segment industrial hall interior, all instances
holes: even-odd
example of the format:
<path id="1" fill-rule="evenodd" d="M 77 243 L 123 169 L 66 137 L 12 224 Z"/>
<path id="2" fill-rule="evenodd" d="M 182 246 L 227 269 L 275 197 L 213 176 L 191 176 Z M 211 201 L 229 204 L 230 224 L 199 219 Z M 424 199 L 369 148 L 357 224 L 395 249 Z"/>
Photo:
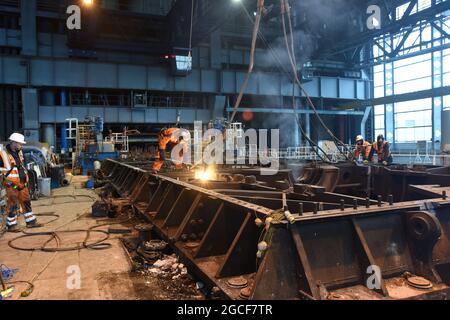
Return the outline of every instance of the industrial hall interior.
<path id="1" fill-rule="evenodd" d="M 0 300 L 106 300 L 189 301 L 200 304 L 229 300 L 233 302 L 291 300 L 450 300 L 450 0 L 0 0 Z"/>

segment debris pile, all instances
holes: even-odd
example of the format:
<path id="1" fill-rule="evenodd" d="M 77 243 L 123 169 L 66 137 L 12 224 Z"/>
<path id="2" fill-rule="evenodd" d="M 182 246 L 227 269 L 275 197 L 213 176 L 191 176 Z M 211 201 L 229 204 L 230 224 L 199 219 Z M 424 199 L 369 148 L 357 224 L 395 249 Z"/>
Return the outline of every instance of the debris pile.
<path id="1" fill-rule="evenodd" d="M 163 257 L 155 262 L 152 267 L 148 271 L 153 274 L 165 276 L 170 277 L 174 280 L 179 279 L 179 278 L 188 274 L 188 271 L 184 264 L 180 263 L 176 255 L 172 253 L 172 255 Z"/>
<path id="2" fill-rule="evenodd" d="M 173 252 L 167 242 L 159 239 L 152 239 L 151 232 L 151 228 L 147 225 L 141 224 L 134 227 L 139 233 L 139 237 L 125 237 L 121 239 L 133 266 L 131 277 L 135 283 L 137 290 L 152 299 L 160 300 L 175 300 L 179 299 L 184 300 L 203 300 L 208 293 L 204 285 L 196 281 L 188 272 L 187 268 Z"/>

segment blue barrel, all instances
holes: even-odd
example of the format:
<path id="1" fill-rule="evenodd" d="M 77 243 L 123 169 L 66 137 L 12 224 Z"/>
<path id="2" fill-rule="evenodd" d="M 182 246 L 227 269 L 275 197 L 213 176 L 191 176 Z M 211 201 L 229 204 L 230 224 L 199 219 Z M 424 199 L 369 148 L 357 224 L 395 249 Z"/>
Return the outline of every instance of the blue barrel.
<path id="1" fill-rule="evenodd" d="M 86 188 L 89 189 L 94 189 L 94 181 L 92 180 L 88 180 L 86 183 Z"/>

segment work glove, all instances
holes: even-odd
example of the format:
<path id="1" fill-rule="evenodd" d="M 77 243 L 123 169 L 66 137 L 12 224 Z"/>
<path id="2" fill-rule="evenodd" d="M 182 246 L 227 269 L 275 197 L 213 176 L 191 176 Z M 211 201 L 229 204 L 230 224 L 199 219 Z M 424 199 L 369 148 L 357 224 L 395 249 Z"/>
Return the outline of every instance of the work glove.
<path id="1" fill-rule="evenodd" d="M 385 161 L 384 161 L 381 163 L 385 166 L 387 166 L 389 164 Z"/>
<path id="2" fill-rule="evenodd" d="M 364 162 L 364 165 L 368 165 L 369 163 L 369 161 L 368 160 L 364 160 L 363 164 Z"/>

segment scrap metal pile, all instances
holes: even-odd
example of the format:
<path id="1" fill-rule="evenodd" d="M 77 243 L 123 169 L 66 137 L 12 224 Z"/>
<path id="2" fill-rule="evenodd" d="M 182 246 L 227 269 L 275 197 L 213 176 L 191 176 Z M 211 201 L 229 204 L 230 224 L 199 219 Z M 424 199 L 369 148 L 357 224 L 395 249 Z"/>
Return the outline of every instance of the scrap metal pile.
<path id="1" fill-rule="evenodd" d="M 153 224 L 153 230 L 172 247 L 189 271 L 202 279 L 206 285 L 231 299 L 448 299 L 450 291 L 450 201 L 447 196 L 450 191 L 450 167 L 400 167 L 359 166 L 343 163 L 335 166 L 311 164 L 303 164 L 303 177 L 295 180 L 290 170 L 283 170 L 272 176 L 262 176 L 257 169 L 222 169 L 205 179 L 190 173 L 181 174 L 153 175 L 147 170 L 149 164 L 125 163 L 109 160 L 102 163 L 102 170 L 119 197 L 128 199 L 137 213 Z"/>

